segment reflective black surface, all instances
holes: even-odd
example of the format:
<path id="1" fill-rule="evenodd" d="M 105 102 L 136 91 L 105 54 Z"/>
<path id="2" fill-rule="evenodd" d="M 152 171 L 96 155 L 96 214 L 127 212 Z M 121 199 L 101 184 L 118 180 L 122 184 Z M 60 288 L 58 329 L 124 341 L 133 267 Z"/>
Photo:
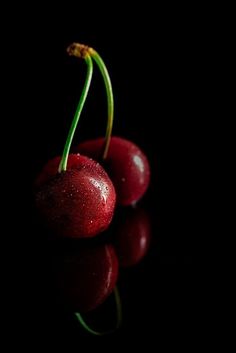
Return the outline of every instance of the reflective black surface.
<path id="1" fill-rule="evenodd" d="M 75 26 L 47 26 L 47 33 L 35 31 L 36 46 L 31 44 L 29 56 L 25 54 L 28 69 L 32 73 L 27 80 L 28 91 L 26 109 L 27 122 L 30 133 L 27 154 L 27 171 L 24 175 L 27 186 L 24 193 L 27 209 L 21 219 L 23 232 L 20 255 L 23 266 L 20 276 L 14 287 L 20 302 L 20 312 L 24 317 L 21 327 L 24 333 L 21 338 L 27 341 L 29 336 L 38 342 L 78 349 L 82 343 L 88 346 L 93 342 L 123 343 L 127 340 L 135 343 L 177 340 L 193 333 L 191 328 L 196 316 L 196 291 L 193 270 L 195 259 L 194 249 L 198 239 L 198 226 L 193 218 L 195 209 L 191 206 L 199 187 L 193 180 L 192 175 L 196 176 L 199 162 L 196 156 L 196 125 L 199 120 L 201 95 L 199 89 L 202 78 L 202 50 L 194 31 L 189 32 L 179 27 L 164 28 L 156 36 L 156 23 L 152 21 L 144 31 L 138 26 L 131 27 L 127 24 L 123 32 L 110 22 L 109 36 L 106 30 Z M 91 45 L 101 54 L 109 70 L 113 85 L 115 101 L 114 134 L 134 141 L 147 154 L 151 169 L 151 182 L 148 191 L 138 205 L 147 215 L 150 221 L 150 233 L 147 250 L 134 265 L 119 267 L 118 286 L 122 302 L 123 320 L 121 328 L 109 337 L 93 338 L 81 328 L 72 311 L 61 301 L 52 277 L 52 264 L 56 254 L 77 249 L 80 245 L 76 242 L 55 240 L 39 223 L 35 214 L 32 187 L 33 180 L 47 160 L 61 153 L 83 84 L 85 76 L 85 63 L 68 57 L 65 50 L 68 44 L 75 40 Z M 74 139 L 78 142 L 104 135 L 106 123 L 106 99 L 101 78 L 95 70 L 92 86 Z M 114 298 L 110 297 L 96 312 L 88 314 L 88 319 L 94 327 L 103 329 L 114 325 Z M 109 232 L 89 241 L 85 246 L 108 243 L 115 244 L 120 223 L 116 219 Z M 24 51 L 28 46 L 27 39 L 23 43 Z"/>

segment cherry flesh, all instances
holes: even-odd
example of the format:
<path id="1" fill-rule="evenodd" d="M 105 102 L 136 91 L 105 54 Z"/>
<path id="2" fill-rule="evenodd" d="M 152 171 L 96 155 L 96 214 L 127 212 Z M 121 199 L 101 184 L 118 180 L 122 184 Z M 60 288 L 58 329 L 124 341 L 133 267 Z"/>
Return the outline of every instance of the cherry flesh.
<path id="1" fill-rule="evenodd" d="M 141 261 L 146 254 L 149 248 L 151 235 L 151 231 L 150 220 L 148 215 L 146 211 L 142 209 L 131 209 L 121 215 L 120 216 L 117 221 L 114 244 L 117 255 L 118 255 L 119 265 L 123 267 L 127 267 L 132 266 L 136 264 Z"/>
<path id="2" fill-rule="evenodd" d="M 78 155 L 69 155 L 67 171 L 59 173 L 57 172 L 60 160 L 60 156 L 48 162 L 37 179 L 36 184 L 37 189 L 36 196 L 36 206 L 45 223 L 59 236 L 77 238 L 94 236 L 106 229 L 112 220 L 116 198 L 115 190 L 111 181 L 102 167 L 96 162 L 84 156 Z"/>
<path id="3" fill-rule="evenodd" d="M 118 275 L 118 262 L 116 254 L 112 245 L 102 245 L 92 248 L 82 248 L 71 254 L 64 255 L 62 259 L 56 266 L 56 283 L 62 298 L 69 308 L 75 311 L 86 312 L 93 310 L 105 301 L 107 297 L 111 294 L 116 284 Z"/>
<path id="4" fill-rule="evenodd" d="M 117 197 L 117 202 L 122 205 L 130 205 L 136 203 L 144 194 L 148 188 L 150 177 L 150 169 L 148 161 L 143 152 L 133 143 L 125 139 L 118 137 L 112 137 L 110 143 L 108 154 L 106 160 L 102 162 L 101 158 L 104 148 L 104 139 L 100 138 L 84 142 L 77 146 L 74 152 L 78 152 L 88 156 L 100 162 L 104 167 L 115 186 Z"/>

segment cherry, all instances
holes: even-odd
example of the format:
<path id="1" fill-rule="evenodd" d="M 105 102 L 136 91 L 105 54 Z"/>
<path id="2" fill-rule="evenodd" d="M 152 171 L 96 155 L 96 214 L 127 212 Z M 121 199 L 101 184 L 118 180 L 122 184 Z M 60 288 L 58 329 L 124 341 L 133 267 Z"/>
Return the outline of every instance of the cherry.
<path id="1" fill-rule="evenodd" d="M 115 205 L 116 195 L 113 185 L 108 176 L 101 166 L 97 163 L 88 158 L 81 156 L 69 156 L 69 153 L 73 138 L 82 110 L 86 100 L 90 86 L 93 72 L 93 63 L 87 47 L 79 45 L 80 50 L 78 55 L 84 59 L 87 65 L 87 73 L 85 82 L 77 108 L 67 137 L 61 158 L 49 162 L 35 182 L 38 187 L 36 195 L 36 205 L 42 217 L 49 227 L 57 234 L 62 236 L 75 238 L 82 237 L 92 237 L 106 229 L 110 223 L 112 218 Z M 105 65 L 99 55 L 94 51 L 94 60 L 99 62 L 99 66 L 107 78 Z M 73 54 L 77 47 L 71 52 L 73 45 L 68 48 L 69 54 Z"/>
<path id="2" fill-rule="evenodd" d="M 61 157 L 57 156 L 49 161 L 45 164 L 42 170 L 35 180 L 35 184 L 36 188 L 39 187 L 54 177 L 58 172 L 59 165 L 61 160 Z M 87 157 L 81 156 L 74 154 L 70 154 L 68 157 L 67 165 L 67 169 L 75 169 L 83 166 L 83 162 L 85 165 L 87 161 Z"/>
<path id="3" fill-rule="evenodd" d="M 150 167 L 147 158 L 141 150 L 132 142 L 119 137 L 111 137 L 108 152 L 105 160 L 102 162 L 101 158 L 104 147 L 104 139 L 100 138 L 84 142 L 77 146 L 75 152 L 81 153 L 101 162 L 103 165 L 114 184 L 117 195 L 117 202 L 122 205 L 130 205 L 137 202 L 144 194 L 148 187 L 150 178 Z"/>
<path id="4" fill-rule="evenodd" d="M 105 301 L 107 297 L 111 294 L 116 284 L 118 275 L 118 260 L 112 245 L 102 245 L 92 248 L 81 248 L 72 254 L 68 254 L 63 256 L 62 260 L 57 263 L 56 270 L 56 278 L 57 286 L 65 303 L 69 307 L 75 311 L 86 312 L 93 310 Z"/>
<path id="5" fill-rule="evenodd" d="M 123 267 L 127 267 L 132 266 L 138 263 L 146 254 L 149 248 L 151 235 L 151 229 L 149 216 L 145 210 L 141 209 L 131 209 L 122 214 L 118 219 L 119 221 L 116 228 L 115 234 L 114 245 L 117 255 L 118 255 L 119 265 Z"/>
<path id="6" fill-rule="evenodd" d="M 36 205 L 40 214 L 46 223 L 57 235 L 76 238 L 83 237 L 92 237 L 106 229 L 109 225 L 112 219 L 115 205 L 116 197 L 115 191 L 112 183 L 106 173 L 100 165 L 87 157 L 79 155 L 69 155 L 68 159 L 67 170 L 61 173 L 57 172 L 60 160 L 60 156 L 48 162 L 39 176 L 36 181 L 37 188 L 36 197 Z"/>

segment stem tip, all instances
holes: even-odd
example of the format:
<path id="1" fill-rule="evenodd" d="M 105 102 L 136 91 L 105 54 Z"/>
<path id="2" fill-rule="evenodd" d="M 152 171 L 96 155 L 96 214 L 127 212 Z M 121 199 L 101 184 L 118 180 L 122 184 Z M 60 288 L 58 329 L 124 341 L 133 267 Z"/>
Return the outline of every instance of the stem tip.
<path id="1" fill-rule="evenodd" d="M 67 47 L 67 53 L 71 56 L 73 56 L 84 59 L 89 56 L 89 47 L 85 45 L 77 43 L 73 43 Z"/>

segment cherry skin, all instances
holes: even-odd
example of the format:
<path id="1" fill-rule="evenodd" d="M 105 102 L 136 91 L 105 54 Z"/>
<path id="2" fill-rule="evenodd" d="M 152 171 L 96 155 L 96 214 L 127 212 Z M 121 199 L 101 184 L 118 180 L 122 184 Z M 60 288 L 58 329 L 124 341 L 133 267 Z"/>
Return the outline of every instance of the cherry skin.
<path id="1" fill-rule="evenodd" d="M 67 254 L 63 256 L 62 260 L 57 263 L 56 270 L 56 283 L 62 298 L 69 308 L 75 311 L 86 312 L 93 310 L 105 301 L 107 297 L 111 294 L 116 284 L 118 275 L 118 262 L 116 254 L 112 245 L 102 245 L 92 248 L 82 248 L 71 254 Z"/>
<path id="2" fill-rule="evenodd" d="M 81 153 L 101 162 L 114 184 L 117 196 L 117 202 L 122 205 L 130 205 L 136 203 L 145 193 L 148 187 L 150 178 L 150 169 L 148 161 L 143 152 L 133 143 L 125 139 L 117 137 L 112 137 L 111 139 L 107 157 L 104 163 L 101 158 L 104 148 L 104 139 L 102 138 L 86 141 L 77 146 L 74 151 Z"/>
<path id="3" fill-rule="evenodd" d="M 56 235 L 75 238 L 88 237 L 94 236 L 106 229 L 112 220 L 116 198 L 115 190 L 111 181 L 102 167 L 96 162 L 84 156 L 78 155 L 69 155 L 67 171 L 59 173 L 57 172 L 60 160 L 60 156 L 48 162 L 37 179 L 36 184 L 37 189 L 36 194 L 36 206 L 42 218 L 48 226 Z"/>
<path id="4" fill-rule="evenodd" d="M 132 266 L 136 264 L 141 261 L 146 254 L 149 248 L 151 236 L 151 231 L 150 220 L 148 214 L 142 209 L 132 209 L 127 212 L 119 217 L 118 216 L 117 223 L 118 223 L 116 229 L 114 243 L 115 250 L 118 256 L 119 264 L 122 267 L 127 267 Z"/>

